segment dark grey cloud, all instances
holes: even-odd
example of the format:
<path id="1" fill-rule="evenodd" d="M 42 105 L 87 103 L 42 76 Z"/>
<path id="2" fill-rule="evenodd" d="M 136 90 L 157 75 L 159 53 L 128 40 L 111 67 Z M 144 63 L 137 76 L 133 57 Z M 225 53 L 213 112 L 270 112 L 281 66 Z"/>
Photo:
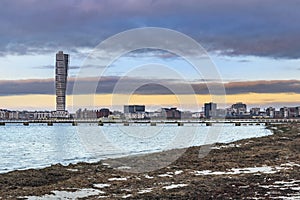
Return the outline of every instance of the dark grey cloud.
<path id="1" fill-rule="evenodd" d="M 94 65 L 83 65 L 81 66 L 69 66 L 68 69 L 73 70 L 81 69 L 82 68 L 103 68 L 106 66 Z M 55 66 L 53 65 L 45 65 L 43 66 L 37 66 L 32 68 L 36 69 L 40 69 L 53 70 L 55 69 Z"/>
<path id="2" fill-rule="evenodd" d="M 53 80 L 51 79 L 43 79 L 45 80 L 39 79 L 35 79 L 31 80 L 18 80 L 4 81 L 0 81 L 0 96 L 18 95 L 37 94 L 54 94 L 55 90 Z"/>
<path id="3" fill-rule="evenodd" d="M 205 82 L 193 83 L 192 84 L 178 80 L 171 79 L 167 80 L 155 79 L 148 80 L 137 78 L 110 76 L 102 77 L 99 83 L 97 78 L 87 78 L 78 80 L 71 78 L 69 79 L 68 84 L 67 93 L 72 95 L 75 80 L 78 84 L 82 84 L 86 87 L 89 87 L 94 84 L 98 83 L 95 93 L 100 94 L 111 94 L 115 93 L 122 94 L 127 94 L 131 93 L 148 95 L 163 94 L 189 94 L 190 92 L 186 90 L 187 86 L 191 86 L 196 94 L 209 94 L 209 91 Z M 295 93 L 300 94 L 300 80 L 277 80 L 275 81 L 255 81 L 233 82 L 225 83 L 226 94 L 236 94 L 259 93 Z M 0 96 L 33 94 L 55 94 L 55 87 L 53 79 L 34 79 L 32 80 L 22 80 L 0 81 Z M 122 90 L 116 90 L 116 86 L 121 82 L 122 86 Z M 135 91 L 132 91 L 135 85 L 140 85 Z M 212 81 L 207 81 L 211 84 L 215 83 Z"/>
<path id="4" fill-rule="evenodd" d="M 132 58 L 141 57 L 158 57 L 164 59 L 173 59 L 179 56 L 175 54 L 174 53 L 163 50 L 155 49 L 145 48 L 143 49 L 139 49 L 128 53 L 123 56 L 130 57 L 134 57 Z"/>
<path id="5" fill-rule="evenodd" d="M 300 58 L 300 25 L 297 21 L 300 17 L 300 1 L 292 0 L 263 0 L 245 0 L 241 1 L 231 0 L 188 0 L 184 1 L 178 0 L 166 0 L 162 1 L 152 0 L 126 0 L 122 1 L 116 0 L 67 0 L 63 1 L 39 0 L 1 0 L 0 5 L 0 55 L 15 54 L 38 54 L 57 51 L 57 49 L 65 49 L 71 53 L 79 53 L 77 48 L 93 48 L 100 42 L 113 34 L 132 28 L 137 28 L 149 26 L 154 26 L 175 29 L 191 36 L 202 44 L 206 49 L 228 55 L 245 55 L 264 56 L 276 58 Z"/>
<path id="6" fill-rule="evenodd" d="M 225 84 L 227 94 L 240 94 L 252 92 L 255 93 L 295 93 L 300 94 L 300 81 L 298 80 L 275 80 L 271 81 L 258 81 L 232 82 Z"/>
<path id="7" fill-rule="evenodd" d="M 251 61 L 246 59 L 240 59 L 242 60 L 238 60 L 238 62 L 242 63 L 246 63 Z"/>

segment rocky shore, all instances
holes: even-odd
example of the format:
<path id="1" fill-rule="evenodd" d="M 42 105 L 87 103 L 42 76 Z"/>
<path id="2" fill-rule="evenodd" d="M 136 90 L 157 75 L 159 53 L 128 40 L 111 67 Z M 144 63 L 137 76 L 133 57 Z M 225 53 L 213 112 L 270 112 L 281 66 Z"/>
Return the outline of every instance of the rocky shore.
<path id="1" fill-rule="evenodd" d="M 166 167 L 152 171 L 139 173 L 130 173 L 131 165 L 142 161 L 147 162 L 145 166 L 151 166 L 151 160 L 159 160 L 165 154 L 172 155 L 184 150 L 175 150 L 147 155 L 107 160 L 92 164 L 84 163 L 72 164 L 68 166 L 56 165 L 42 169 L 15 171 L 0 175 L 0 199 L 73 199 L 77 198 L 88 199 L 206 199 L 300 199 L 300 124 L 287 124 L 283 125 L 273 125 L 269 127 L 275 134 L 266 137 L 246 139 L 227 144 L 214 144 L 207 156 L 199 158 L 199 147 L 192 147 L 185 149 L 181 157 Z"/>

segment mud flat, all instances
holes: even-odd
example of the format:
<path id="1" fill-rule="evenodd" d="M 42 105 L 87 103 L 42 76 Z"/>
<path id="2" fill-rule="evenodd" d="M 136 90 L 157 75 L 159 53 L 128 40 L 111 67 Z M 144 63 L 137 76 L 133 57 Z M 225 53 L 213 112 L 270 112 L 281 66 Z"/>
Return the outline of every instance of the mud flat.
<path id="1" fill-rule="evenodd" d="M 208 199 L 300 199 L 300 125 L 296 124 L 285 124 L 266 127 L 272 130 L 274 134 L 266 137 L 246 139 L 227 144 L 214 144 L 208 154 L 201 159 L 201 147 L 191 147 L 187 149 L 170 151 L 103 161 L 91 164 L 85 163 L 72 164 L 68 166 L 56 165 L 42 169 L 15 171 L 0 175 L 0 199 L 72 199 L 76 198 L 91 199 Z M 162 159 L 169 155 L 177 155 L 183 153 L 178 159 L 167 166 L 168 160 Z M 129 172 L 133 169 L 147 172 L 135 173 Z M 138 166 L 150 167 L 148 169 L 139 169 Z M 166 167 L 151 171 L 161 165 Z M 144 161 L 146 165 L 139 165 Z"/>

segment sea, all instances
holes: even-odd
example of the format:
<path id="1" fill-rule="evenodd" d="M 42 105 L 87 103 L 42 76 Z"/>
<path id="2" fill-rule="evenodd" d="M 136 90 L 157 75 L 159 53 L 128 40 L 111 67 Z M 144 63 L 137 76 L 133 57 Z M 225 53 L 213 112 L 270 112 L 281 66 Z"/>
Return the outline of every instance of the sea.
<path id="1" fill-rule="evenodd" d="M 95 124 L 80 124 L 76 127 L 71 124 L 53 124 L 53 126 L 47 126 L 47 124 L 31 124 L 27 127 L 22 124 L 7 124 L 4 126 L 0 126 L 0 173 L 4 173 L 16 170 L 21 170 L 46 167 L 55 164 L 67 165 L 71 163 L 86 162 L 95 162 L 109 158 L 115 158 L 125 156 L 152 153 L 172 149 L 218 143 L 228 143 L 242 139 L 266 136 L 273 133 L 262 124 L 258 125 L 234 126 L 234 124 L 215 124 L 212 126 L 206 126 L 202 124 L 184 124 L 184 126 L 179 126 L 176 124 L 158 124 L 154 127 L 149 124 L 131 124 L 127 127 L 122 124 L 106 124 L 102 127 Z"/>

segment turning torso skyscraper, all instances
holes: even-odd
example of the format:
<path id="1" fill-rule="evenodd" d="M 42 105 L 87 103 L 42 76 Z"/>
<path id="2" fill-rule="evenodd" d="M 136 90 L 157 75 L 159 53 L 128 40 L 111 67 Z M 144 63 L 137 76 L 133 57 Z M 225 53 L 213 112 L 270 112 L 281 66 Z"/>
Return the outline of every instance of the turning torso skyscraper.
<path id="1" fill-rule="evenodd" d="M 57 117 L 66 117 L 68 112 L 66 110 L 66 92 L 67 82 L 68 70 L 69 60 L 69 56 L 68 54 L 64 54 L 63 51 L 59 51 L 56 55 L 56 70 L 55 75 L 56 101 L 56 113 Z"/>

